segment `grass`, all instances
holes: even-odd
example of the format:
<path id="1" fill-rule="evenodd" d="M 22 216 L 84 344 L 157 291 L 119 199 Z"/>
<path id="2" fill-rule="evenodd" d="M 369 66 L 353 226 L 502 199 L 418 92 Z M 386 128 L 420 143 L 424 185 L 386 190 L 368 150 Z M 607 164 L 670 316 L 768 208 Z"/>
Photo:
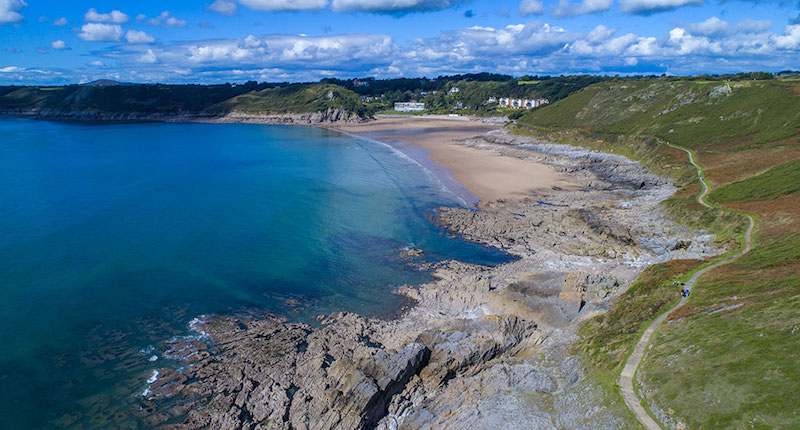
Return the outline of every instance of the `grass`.
<path id="1" fill-rule="evenodd" d="M 648 405 L 655 411 L 663 411 L 671 425 L 684 425 L 688 428 L 799 428 L 800 424 L 796 399 L 800 397 L 800 368 L 795 364 L 800 338 L 800 86 L 787 80 L 730 82 L 732 93 L 728 94 L 723 82 L 623 80 L 594 84 L 561 101 L 524 115 L 518 122 L 516 132 L 544 137 L 557 142 L 614 152 L 637 160 L 654 172 L 672 178 L 680 188 L 675 195 L 661 204 L 679 222 L 714 233 L 720 243 L 731 249 L 739 248 L 747 222 L 741 214 L 705 208 L 694 200 L 701 187 L 684 153 L 660 143 L 665 140 L 692 149 L 711 185 L 710 203 L 754 215 L 759 221 L 753 251 L 700 277 L 688 304 L 672 314 L 651 340 L 651 349 L 639 371 Z M 581 340 L 575 345 L 595 377 L 610 390 L 615 390 L 614 383 L 641 330 L 677 300 L 677 288 L 670 289 L 671 280 L 684 280 L 709 261 L 673 261 L 648 268 L 628 291 L 615 301 L 613 310 L 587 321 L 580 329 Z"/>
<path id="2" fill-rule="evenodd" d="M 711 200 L 718 203 L 737 202 L 747 202 L 767 200 L 771 200 L 783 195 L 795 193 L 800 190 L 800 160 L 793 160 L 778 166 L 774 167 L 759 175 L 740 181 L 728 184 L 714 191 L 711 195 Z"/>
<path id="3" fill-rule="evenodd" d="M 284 87 L 251 92 L 230 99 L 206 109 L 210 113 L 220 113 L 235 112 L 256 114 L 265 112 L 279 114 L 318 112 L 330 109 L 343 109 L 350 112 L 365 113 L 365 109 L 355 93 L 332 84 L 297 84 Z"/>
<path id="4" fill-rule="evenodd" d="M 688 428 L 787 428 L 796 426 L 800 419 L 796 406 L 800 369 L 795 361 L 800 345 L 800 275 L 795 269 L 800 263 L 800 235 L 772 239 L 762 247 L 705 278 L 693 297 L 691 308 L 678 315 L 679 320 L 664 326 L 654 336 L 652 348 L 642 370 L 646 385 L 657 388 L 651 399 L 658 405 L 668 405 Z"/>
<path id="5" fill-rule="evenodd" d="M 670 284 L 684 273 L 702 265 L 701 260 L 678 260 L 651 266 L 645 270 L 633 285 L 615 301 L 615 306 L 611 311 L 593 318 L 585 323 L 580 329 L 581 340 L 576 346 L 593 364 L 593 371 L 598 380 L 609 389 L 613 387 L 633 344 L 648 322 L 661 312 L 667 309 L 680 299 L 680 288 Z"/>

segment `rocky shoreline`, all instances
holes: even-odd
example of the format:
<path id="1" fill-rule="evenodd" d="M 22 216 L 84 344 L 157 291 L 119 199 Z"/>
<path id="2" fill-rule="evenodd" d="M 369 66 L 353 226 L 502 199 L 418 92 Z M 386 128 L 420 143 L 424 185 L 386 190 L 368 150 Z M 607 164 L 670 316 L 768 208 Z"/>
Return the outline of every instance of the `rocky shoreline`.
<path id="1" fill-rule="evenodd" d="M 143 418 L 149 425 L 176 428 L 328 429 L 515 428 L 624 428 L 626 420 L 605 405 L 604 391 L 582 373 L 580 363 L 568 353 L 579 322 L 613 307 L 613 299 L 623 292 L 646 266 L 671 259 L 704 258 L 723 252 L 713 246 L 713 237 L 672 222 L 658 204 L 676 191 L 669 181 L 649 173 L 624 157 L 519 137 L 502 130 L 464 141 L 465 145 L 549 164 L 582 186 L 575 190 L 550 190 L 523 200 L 490 203 L 477 210 L 449 207 L 438 210 L 432 221 L 473 241 L 501 248 L 519 259 L 497 267 L 485 267 L 449 260 L 432 265 L 435 281 L 419 286 L 405 286 L 396 291 L 416 301 L 405 313 L 394 319 L 368 318 L 345 312 L 322 317 L 318 328 L 269 315 L 199 317 L 190 324 L 196 335 L 167 341 L 164 354 L 180 366 L 155 369 L 139 399 Z M 413 264 L 417 251 L 405 255 Z"/>

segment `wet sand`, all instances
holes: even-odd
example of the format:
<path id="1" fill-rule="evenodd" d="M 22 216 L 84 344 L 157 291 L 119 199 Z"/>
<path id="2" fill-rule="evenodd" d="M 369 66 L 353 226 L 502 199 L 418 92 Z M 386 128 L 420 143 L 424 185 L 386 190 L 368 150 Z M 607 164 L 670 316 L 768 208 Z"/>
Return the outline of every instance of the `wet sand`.
<path id="1" fill-rule="evenodd" d="M 380 141 L 396 146 L 433 169 L 436 174 L 450 176 L 457 184 L 448 183 L 448 178 L 441 178 L 448 188 L 462 186 L 484 205 L 491 202 L 516 200 L 531 196 L 533 192 L 551 190 L 555 188 L 570 188 L 575 185 L 567 176 L 560 173 L 550 166 L 532 161 L 502 155 L 498 153 L 461 144 L 466 139 L 502 128 L 502 126 L 474 121 L 438 119 L 426 119 L 417 117 L 403 118 L 390 117 L 378 119 L 367 123 L 334 125 L 329 128 Z M 467 204 L 474 205 L 475 201 L 466 196 Z M 455 193 L 463 196 L 456 188 Z"/>

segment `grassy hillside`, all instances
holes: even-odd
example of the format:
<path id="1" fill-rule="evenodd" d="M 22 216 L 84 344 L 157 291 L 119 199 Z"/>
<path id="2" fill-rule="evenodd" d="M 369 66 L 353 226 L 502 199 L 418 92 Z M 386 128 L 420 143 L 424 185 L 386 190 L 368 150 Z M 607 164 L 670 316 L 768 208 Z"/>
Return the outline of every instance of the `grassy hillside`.
<path id="1" fill-rule="evenodd" d="M 799 427 L 800 415 L 795 404 L 800 384 L 800 369 L 795 362 L 800 343 L 800 83 L 780 80 L 729 82 L 650 79 L 637 81 L 619 80 L 592 85 L 555 104 L 528 113 L 518 121 L 516 132 L 543 136 L 561 142 L 614 151 L 639 160 L 654 171 L 673 178 L 681 189 L 663 205 L 681 222 L 711 230 L 730 250 L 738 246 L 745 224 L 740 216 L 702 207 L 694 198 L 700 187 L 684 152 L 665 146 L 666 141 L 692 149 L 707 176 L 712 192 L 709 199 L 729 209 L 756 215 L 758 222 L 753 250 L 742 258 L 708 273 L 698 281 L 688 305 L 677 312 L 655 334 L 639 375 L 649 404 L 667 425 L 690 428 Z M 707 262 L 677 261 L 651 267 L 616 303 L 613 311 L 588 321 L 582 328 L 579 348 L 596 371 L 596 376 L 610 388 L 641 329 L 678 299 L 677 289 L 669 285 Z"/>
<path id="2" fill-rule="evenodd" d="M 256 85 L 236 85 L 136 85 L 41 87 L 6 87 L 0 93 L 0 112 L 30 111 L 71 112 L 172 115 L 189 114 L 224 114 L 230 112 L 256 113 L 260 114 L 309 113 L 323 111 L 330 107 L 342 109 L 366 116 L 366 111 L 354 92 L 329 84 L 296 84 L 275 88 L 258 89 Z"/>
<path id="3" fill-rule="evenodd" d="M 292 113 L 320 112 L 329 109 L 342 109 L 349 112 L 354 112 L 363 116 L 367 116 L 367 110 L 361 103 L 357 94 L 341 87 L 330 84 L 295 84 L 284 87 L 251 92 L 234 97 L 205 109 L 206 113 L 224 113 L 233 112 L 257 114 L 266 112 L 279 114 Z"/>

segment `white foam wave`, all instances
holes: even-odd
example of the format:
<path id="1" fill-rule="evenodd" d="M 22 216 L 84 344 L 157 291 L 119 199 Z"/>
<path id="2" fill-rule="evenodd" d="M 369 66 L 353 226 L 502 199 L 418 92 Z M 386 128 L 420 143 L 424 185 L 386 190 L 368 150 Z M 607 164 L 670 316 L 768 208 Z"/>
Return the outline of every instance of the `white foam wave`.
<path id="1" fill-rule="evenodd" d="M 453 196 L 462 206 L 470 206 L 466 199 L 462 195 L 448 187 L 436 173 L 415 158 L 397 147 L 382 141 L 361 136 L 351 133 L 338 130 L 342 133 L 350 137 L 377 145 L 388 148 L 392 154 L 421 168 L 424 173 L 430 182 L 438 185 L 440 191 Z"/>

